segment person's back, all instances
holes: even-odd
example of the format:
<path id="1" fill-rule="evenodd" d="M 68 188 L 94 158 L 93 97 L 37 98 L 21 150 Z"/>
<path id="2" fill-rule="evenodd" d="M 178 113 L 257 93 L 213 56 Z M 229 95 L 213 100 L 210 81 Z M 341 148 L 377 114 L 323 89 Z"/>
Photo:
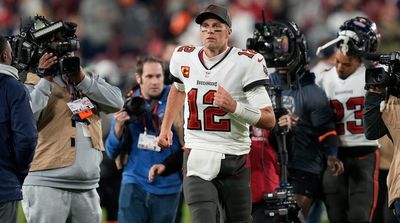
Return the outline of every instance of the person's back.
<path id="1" fill-rule="evenodd" d="M 23 84 L 18 81 L 18 70 L 10 66 L 11 62 L 11 49 L 7 41 L 4 37 L 0 37 L 0 155 L 0 181 L 2 182 L 0 185 L 0 222 L 16 222 L 17 207 L 18 201 L 22 199 L 22 193 L 21 188 L 25 178 L 28 173 L 29 167 L 32 160 L 37 138 L 37 131 L 36 126 L 30 106 L 29 100 L 29 96 Z"/>
<path id="2" fill-rule="evenodd" d="M 315 77 L 314 74 L 307 71 L 300 81 L 299 86 L 295 86 L 282 91 L 283 102 L 283 107 L 287 109 L 292 117 L 300 119 L 291 130 L 290 136 L 292 143 L 288 145 L 290 158 L 289 159 L 288 168 L 304 171 L 319 175 L 323 170 L 325 166 L 324 163 L 324 148 L 318 139 L 322 134 L 321 129 L 324 129 L 324 134 L 334 130 L 334 125 L 332 120 L 333 114 L 325 94 L 314 82 Z M 271 76 L 271 82 L 279 80 L 279 76 L 274 72 Z M 313 100 L 308 100 L 309 98 L 313 98 Z"/>
<path id="3" fill-rule="evenodd" d="M 290 113 L 279 118 L 279 123 L 286 119 L 290 120 L 286 126 L 289 130 L 287 143 L 289 159 L 288 160 L 288 181 L 293 187 L 293 192 L 298 203 L 301 209 L 305 220 L 308 220 L 309 212 L 314 202 L 322 199 L 322 190 L 321 177 L 326 167 L 333 175 L 339 175 L 344 171 L 341 162 L 336 158 L 337 146 L 337 140 L 333 118 L 333 113 L 325 94 L 314 82 L 315 75 L 306 70 L 305 73 L 299 81 L 298 85 L 282 90 L 282 105 Z M 270 75 L 272 83 L 277 84 L 278 80 L 282 81 L 282 76 L 275 73 Z M 313 97 L 313 100 L 307 100 Z"/>

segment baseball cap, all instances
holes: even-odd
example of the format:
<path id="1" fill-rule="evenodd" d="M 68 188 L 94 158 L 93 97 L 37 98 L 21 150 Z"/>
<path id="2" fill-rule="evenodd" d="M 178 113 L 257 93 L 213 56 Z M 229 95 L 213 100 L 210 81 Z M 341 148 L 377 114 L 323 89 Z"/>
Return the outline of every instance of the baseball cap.
<path id="1" fill-rule="evenodd" d="M 195 22 L 198 24 L 200 24 L 205 20 L 209 18 L 215 17 L 225 23 L 230 27 L 231 27 L 231 19 L 227 9 L 223 7 L 216 5 L 210 4 L 212 5 L 207 6 L 207 8 L 196 17 Z"/>

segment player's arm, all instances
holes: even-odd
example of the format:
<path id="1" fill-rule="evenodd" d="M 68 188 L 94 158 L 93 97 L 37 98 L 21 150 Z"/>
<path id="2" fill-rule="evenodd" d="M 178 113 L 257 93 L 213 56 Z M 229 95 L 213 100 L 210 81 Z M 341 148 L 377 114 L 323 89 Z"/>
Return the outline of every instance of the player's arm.
<path id="1" fill-rule="evenodd" d="M 273 111 L 271 102 L 265 88 L 261 86 L 250 91 L 246 93 L 246 97 L 249 101 L 249 104 L 244 104 L 233 99 L 231 95 L 222 87 L 218 85 L 218 89 L 214 96 L 214 103 L 218 106 L 223 110 L 230 113 L 234 116 L 242 120 L 251 125 L 259 128 L 268 129 L 272 129 L 275 125 L 275 116 Z M 262 102 L 261 104 L 258 102 Z"/>
<path id="2" fill-rule="evenodd" d="M 261 116 L 259 120 L 254 126 L 259 128 L 268 129 L 268 130 L 273 128 L 275 125 L 275 117 L 272 106 L 273 105 L 265 107 L 261 109 L 260 108 L 261 114 Z"/>
<path id="3" fill-rule="evenodd" d="M 248 105 L 241 102 L 236 102 L 235 111 L 234 109 L 233 115 L 243 120 L 247 123 L 253 126 L 264 129 L 272 129 L 275 125 L 275 116 L 270 98 L 265 88 L 267 81 L 268 74 L 267 69 L 264 58 L 261 54 L 251 50 L 247 50 L 246 53 L 240 52 L 239 55 L 250 55 L 248 53 L 255 55 L 248 58 L 251 60 L 243 59 L 243 62 L 247 64 L 246 69 L 246 73 L 240 77 L 243 84 L 243 89 Z"/>
<path id="4" fill-rule="evenodd" d="M 183 118 L 182 111 L 184 104 L 186 95 L 185 90 L 185 86 L 182 80 L 183 76 L 182 77 L 180 62 L 182 61 L 182 57 L 187 56 L 187 53 L 191 53 L 195 48 L 190 46 L 178 46 L 174 51 L 171 58 L 169 67 L 170 73 L 170 78 L 173 82 L 167 100 L 167 104 L 166 109 L 162 123 L 160 133 L 158 139 L 158 145 L 163 148 L 170 147 L 172 144 L 172 135 L 171 128 L 173 124 L 178 135 L 181 145 L 183 145 L 183 125 L 184 123 Z"/>
<path id="5" fill-rule="evenodd" d="M 337 158 L 338 146 L 338 138 L 335 125 L 334 118 L 334 114 L 329 102 L 324 92 L 320 88 L 316 88 L 312 103 L 306 103 L 307 108 L 310 112 L 310 119 L 315 132 L 318 137 L 319 144 L 325 154 L 327 158 L 327 166 L 335 176 L 337 176 L 343 173 L 344 169 L 343 163 Z M 298 121 L 301 122 L 301 120 Z"/>
<path id="6" fill-rule="evenodd" d="M 161 131 L 158 138 L 158 144 L 159 146 L 164 148 L 169 147 L 172 145 L 172 135 L 171 128 L 173 123 L 176 118 L 177 114 L 182 111 L 181 110 L 184 104 L 185 96 L 186 96 L 184 91 L 179 91 L 176 87 L 175 85 L 172 85 L 168 96 L 166 109 L 161 128 Z"/>

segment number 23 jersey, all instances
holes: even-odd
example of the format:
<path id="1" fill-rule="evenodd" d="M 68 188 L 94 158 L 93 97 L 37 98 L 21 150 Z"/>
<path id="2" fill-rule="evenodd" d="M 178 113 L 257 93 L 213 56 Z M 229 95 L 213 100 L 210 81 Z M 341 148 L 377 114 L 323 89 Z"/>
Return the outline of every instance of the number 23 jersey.
<path id="1" fill-rule="evenodd" d="M 339 146 L 343 147 L 364 146 L 377 146 L 376 141 L 366 139 L 364 132 L 362 120 L 362 113 L 364 106 L 364 99 L 366 92 L 364 88 L 365 84 L 365 66 L 360 66 L 356 71 L 345 79 L 339 78 L 335 67 L 322 73 L 321 79 L 319 83 L 321 88 L 325 91 L 327 96 L 330 101 L 332 107 L 335 111 L 336 117 L 336 128 L 339 139 Z"/>
<path id="2" fill-rule="evenodd" d="M 244 104 L 248 104 L 245 92 L 257 86 L 266 84 L 267 78 L 267 73 L 264 58 L 259 54 L 254 51 L 244 50 L 233 47 L 227 49 L 222 58 L 210 67 L 206 67 L 204 60 L 204 52 L 202 47 L 186 46 L 176 47 L 170 62 L 170 71 L 175 82 L 183 84 L 186 95 L 184 118 L 185 118 L 185 146 L 192 149 L 197 149 L 206 150 L 228 154 L 240 155 L 248 153 L 250 148 L 249 125 L 227 113 L 214 104 L 214 95 L 219 85 L 229 92 L 233 99 Z M 265 102 L 265 107 L 271 105 L 271 100 Z"/>

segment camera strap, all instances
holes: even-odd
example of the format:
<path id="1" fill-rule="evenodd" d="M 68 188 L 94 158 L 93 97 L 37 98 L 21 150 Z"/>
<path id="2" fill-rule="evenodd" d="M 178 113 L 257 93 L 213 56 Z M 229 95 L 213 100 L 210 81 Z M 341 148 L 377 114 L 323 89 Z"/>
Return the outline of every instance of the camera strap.
<path id="1" fill-rule="evenodd" d="M 160 122 L 157 113 L 159 105 L 159 100 L 157 99 L 151 99 L 150 103 L 149 104 L 148 110 L 151 111 L 152 119 L 152 121 L 151 119 L 154 128 L 154 132 L 155 130 L 156 134 L 158 134 L 160 129 Z M 143 124 L 145 128 L 145 133 L 147 130 L 147 126 L 146 117 L 143 117 Z"/>
<path id="2" fill-rule="evenodd" d="M 73 113 L 73 115 L 72 120 L 76 122 L 81 122 L 85 123 L 90 124 L 88 118 L 92 116 L 93 114 L 93 110 L 94 106 L 90 100 L 89 98 L 85 97 L 84 96 L 81 91 L 77 89 L 75 85 L 69 84 L 68 79 L 69 78 L 61 74 L 61 80 L 65 86 L 66 87 L 64 87 L 68 94 L 70 98 L 70 102 L 67 103 L 68 107 L 70 108 Z"/>

